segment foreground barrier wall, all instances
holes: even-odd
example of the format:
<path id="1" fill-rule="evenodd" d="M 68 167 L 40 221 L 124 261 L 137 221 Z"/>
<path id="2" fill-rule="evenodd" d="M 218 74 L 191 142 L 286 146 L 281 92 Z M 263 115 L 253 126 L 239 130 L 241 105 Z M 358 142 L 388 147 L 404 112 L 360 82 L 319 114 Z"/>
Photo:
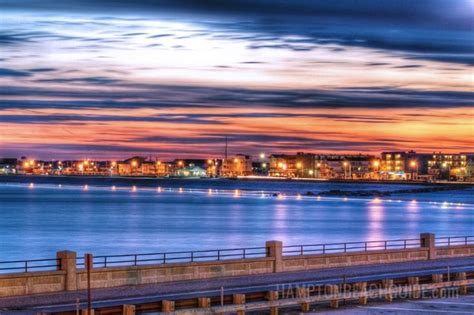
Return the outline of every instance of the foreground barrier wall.
<path id="1" fill-rule="evenodd" d="M 420 239 L 421 247 L 404 249 L 351 252 L 330 254 L 291 256 L 283 256 L 283 247 L 280 241 L 270 241 L 266 243 L 269 257 L 218 261 L 133 266 L 100 268 L 92 268 L 91 273 L 91 288 L 108 288 L 131 285 L 136 285 L 223 277 L 252 275 L 279 272 L 286 272 L 349 266 L 424 260 L 439 258 L 474 256 L 474 244 L 445 247 L 434 247 L 434 234 L 422 234 Z M 0 275 L 0 297 L 78 290 L 87 289 L 87 275 L 85 269 L 76 269 L 76 253 L 68 251 L 58 253 L 61 262 L 56 271 L 19 273 Z"/>

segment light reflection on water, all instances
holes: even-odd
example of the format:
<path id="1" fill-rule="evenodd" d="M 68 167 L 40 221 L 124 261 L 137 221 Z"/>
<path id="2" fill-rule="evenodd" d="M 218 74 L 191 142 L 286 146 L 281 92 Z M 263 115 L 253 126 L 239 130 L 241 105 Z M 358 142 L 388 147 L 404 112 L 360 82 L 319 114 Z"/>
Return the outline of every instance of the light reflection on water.
<path id="1" fill-rule="evenodd" d="M 420 202 L 392 200 L 290 196 L 273 197 L 267 193 L 258 191 L 254 193 L 203 189 L 177 189 L 129 187 L 83 187 L 31 185 L 0 185 L 0 241 L 2 245 L 0 260 L 53 257 L 56 250 L 66 249 L 97 254 L 118 254 L 261 246 L 269 239 L 281 240 L 286 244 L 314 244 L 352 241 L 415 238 L 422 232 L 433 232 L 444 236 L 473 234 L 474 206 L 469 204 Z"/>

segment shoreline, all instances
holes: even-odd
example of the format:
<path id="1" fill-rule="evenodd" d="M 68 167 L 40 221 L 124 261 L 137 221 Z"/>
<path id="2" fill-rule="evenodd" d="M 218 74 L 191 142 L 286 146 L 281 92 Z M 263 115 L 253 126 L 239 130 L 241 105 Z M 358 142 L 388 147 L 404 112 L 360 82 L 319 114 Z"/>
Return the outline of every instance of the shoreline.
<path id="1" fill-rule="evenodd" d="M 393 185 L 410 185 L 433 186 L 458 186 L 462 189 L 461 187 L 474 187 L 474 182 L 447 182 L 449 181 L 437 182 L 407 181 L 401 180 L 375 180 L 365 179 L 361 180 L 345 179 L 323 179 L 301 178 L 292 178 L 270 177 L 261 176 L 257 177 L 204 177 L 200 178 L 161 177 L 137 176 L 108 176 L 86 175 L 27 175 L 0 175 L 0 182 L 4 179 L 82 179 L 86 180 L 91 179 L 103 179 L 104 181 L 117 180 L 158 181 L 180 181 L 184 182 L 189 181 L 221 181 L 244 182 L 261 182 L 302 183 L 325 184 L 323 183 L 358 184 L 370 184 Z"/>

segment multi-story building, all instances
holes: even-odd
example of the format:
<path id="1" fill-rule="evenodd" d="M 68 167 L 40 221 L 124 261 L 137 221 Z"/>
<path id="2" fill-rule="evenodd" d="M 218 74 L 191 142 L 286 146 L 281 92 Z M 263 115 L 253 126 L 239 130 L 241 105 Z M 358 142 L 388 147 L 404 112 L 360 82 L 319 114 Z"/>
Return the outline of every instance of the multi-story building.
<path id="1" fill-rule="evenodd" d="M 385 179 L 412 180 L 417 180 L 427 175 L 428 163 L 428 159 L 429 155 L 425 154 L 418 154 L 414 151 L 405 152 L 401 151 L 397 151 L 395 152 L 382 152 L 381 157 L 381 170 L 382 178 Z"/>
<path id="2" fill-rule="evenodd" d="M 430 157 L 428 161 L 428 173 L 433 179 L 444 180 L 449 180 L 464 181 L 469 179 L 473 174 L 472 170 L 472 166 L 474 158 L 474 153 L 447 154 L 439 152 L 434 152 Z"/>
<path id="3" fill-rule="evenodd" d="M 252 175 L 252 163 L 251 156 L 242 154 L 238 154 L 232 158 L 225 159 L 222 161 L 221 172 L 220 170 L 221 176 L 229 177 L 244 176 Z"/>
<path id="4" fill-rule="evenodd" d="M 353 155 L 343 154 L 345 155 L 321 155 L 320 171 L 322 178 L 347 179 L 366 179 L 377 178 L 377 169 L 379 164 L 378 160 L 375 156 L 359 154 Z"/>

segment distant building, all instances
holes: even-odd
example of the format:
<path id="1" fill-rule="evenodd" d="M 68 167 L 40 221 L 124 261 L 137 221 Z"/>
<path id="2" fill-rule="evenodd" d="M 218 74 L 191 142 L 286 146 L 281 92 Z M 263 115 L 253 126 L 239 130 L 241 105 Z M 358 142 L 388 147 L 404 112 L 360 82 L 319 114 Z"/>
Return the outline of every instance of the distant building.
<path id="1" fill-rule="evenodd" d="M 177 170 L 176 172 L 176 176 L 183 177 L 207 177 L 207 170 L 198 166 L 191 165 L 191 166 L 186 167 L 178 169 Z"/>
<path id="2" fill-rule="evenodd" d="M 17 174 L 17 170 L 18 160 L 15 158 L 3 158 L 1 159 L 0 160 L 0 174 L 9 175 L 13 174 Z"/>
<path id="3" fill-rule="evenodd" d="M 251 156 L 242 154 L 238 154 L 232 158 L 223 160 L 220 173 L 221 173 L 221 176 L 230 177 L 245 176 L 252 175 L 252 163 Z"/>
<path id="4" fill-rule="evenodd" d="M 428 173 L 433 179 L 438 180 L 445 180 L 464 181 L 468 180 L 472 177 L 473 171 L 474 153 L 445 154 L 445 153 L 438 152 L 433 154 L 429 156 L 428 165 Z"/>

